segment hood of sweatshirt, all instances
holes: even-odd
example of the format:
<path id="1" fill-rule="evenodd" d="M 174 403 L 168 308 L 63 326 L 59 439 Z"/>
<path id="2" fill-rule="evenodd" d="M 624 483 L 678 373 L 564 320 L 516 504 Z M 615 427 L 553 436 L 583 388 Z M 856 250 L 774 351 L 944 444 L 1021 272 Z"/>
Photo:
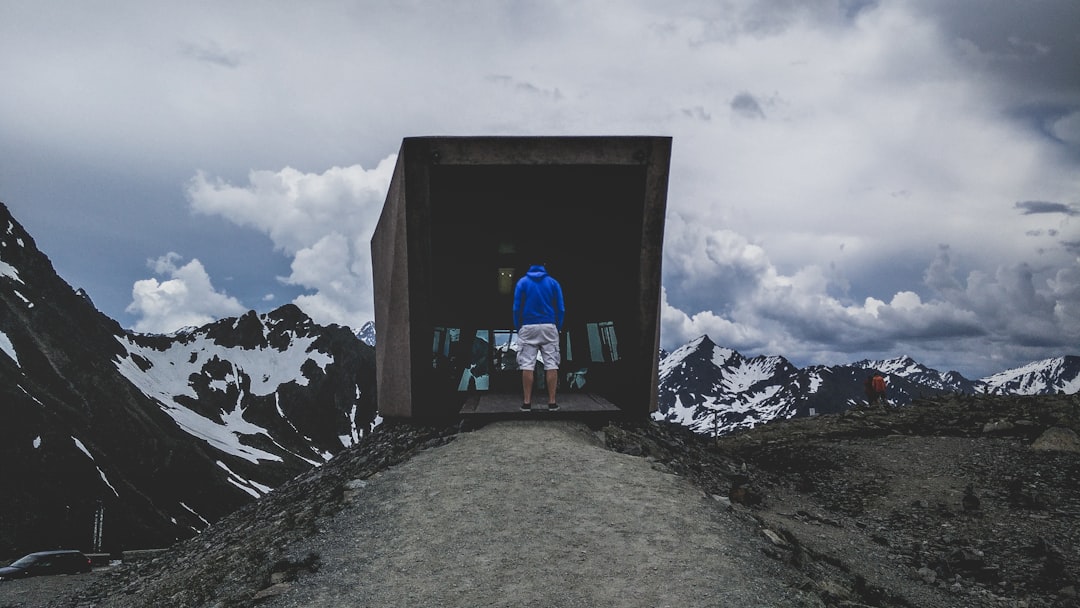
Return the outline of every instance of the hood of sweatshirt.
<path id="1" fill-rule="evenodd" d="M 531 266 L 526 275 L 533 280 L 538 281 L 549 275 L 548 274 L 544 266 L 540 265 Z"/>

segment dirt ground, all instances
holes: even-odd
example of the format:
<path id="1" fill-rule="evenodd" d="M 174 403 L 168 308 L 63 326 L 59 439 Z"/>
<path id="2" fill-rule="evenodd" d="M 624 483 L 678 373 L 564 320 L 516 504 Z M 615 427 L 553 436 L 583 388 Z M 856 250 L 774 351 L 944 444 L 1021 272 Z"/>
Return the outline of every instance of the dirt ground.
<path id="1" fill-rule="evenodd" d="M 55 599 L 68 597 L 88 586 L 101 573 L 100 569 L 89 573 L 70 575 L 43 576 L 11 581 L 0 582 L 0 608 L 39 608 L 46 605 Z"/>
<path id="2" fill-rule="evenodd" d="M 653 468 L 647 460 L 609 451 L 584 425 L 558 422 L 518 421 L 497 423 L 461 437 L 445 447 L 428 451 L 374 479 L 363 491 L 375 506 L 375 513 L 343 511 L 334 527 L 302 550 L 319 552 L 323 566 L 265 605 L 272 608 L 311 606 L 624 606 L 812 606 L 814 599 L 776 582 L 783 568 L 762 555 L 765 540 L 752 534 L 738 517 L 680 477 Z"/>

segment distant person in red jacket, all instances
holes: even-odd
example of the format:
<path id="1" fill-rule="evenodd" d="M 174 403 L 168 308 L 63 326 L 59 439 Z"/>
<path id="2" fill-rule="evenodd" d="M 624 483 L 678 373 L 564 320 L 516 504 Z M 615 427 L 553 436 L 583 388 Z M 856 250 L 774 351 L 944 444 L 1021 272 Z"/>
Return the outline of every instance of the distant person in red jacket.
<path id="1" fill-rule="evenodd" d="M 877 396 L 873 384 L 874 374 L 870 373 L 866 378 L 864 382 L 864 391 L 866 399 L 866 404 L 869 406 L 874 404 Z"/>
<path id="2" fill-rule="evenodd" d="M 872 379 L 872 385 L 875 397 L 875 403 L 879 403 L 883 405 L 887 404 L 886 395 L 886 382 L 884 378 L 880 373 L 876 373 Z"/>

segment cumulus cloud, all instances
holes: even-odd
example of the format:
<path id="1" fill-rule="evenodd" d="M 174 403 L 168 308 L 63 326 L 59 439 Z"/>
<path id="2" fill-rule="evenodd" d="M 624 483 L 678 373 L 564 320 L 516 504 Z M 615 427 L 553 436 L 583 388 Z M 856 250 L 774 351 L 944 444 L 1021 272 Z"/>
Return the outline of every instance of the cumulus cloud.
<path id="1" fill-rule="evenodd" d="M 459 3 L 340 3 L 312 12 L 300 7 L 258 12 L 228 3 L 139 3 L 112 12 L 76 3 L 60 13 L 27 2 L 18 19 L 0 20 L 0 72 L 16 86 L 0 98 L 0 167 L 11 167 L 14 202 L 35 215 L 59 268 L 85 257 L 85 247 L 60 231 L 94 227 L 82 217 L 142 219 L 107 233 L 128 244 L 92 266 L 100 306 L 113 281 L 129 285 L 142 274 L 117 275 L 134 250 L 136 259 L 235 233 L 232 225 L 269 237 L 275 252 L 247 252 L 264 262 L 230 270 L 247 299 L 272 291 L 276 275 L 318 321 L 356 325 L 372 317 L 368 243 L 393 165 L 389 157 L 405 135 L 658 134 L 673 136 L 664 268 L 664 337 L 669 346 L 702 333 L 746 351 L 785 355 L 800 363 L 882 355 L 930 353 L 945 366 L 996 367 L 1051 353 L 1040 344 L 1073 339 L 1080 180 L 1080 82 L 1077 78 L 1076 0 L 1042 0 L 1036 5 L 976 0 L 831 0 L 676 4 L 634 0 L 621 3 L 497 3 L 481 8 Z M 175 209 L 150 208 L 144 201 L 175 201 L 175 184 L 192 176 L 192 167 L 206 168 L 187 183 L 188 202 L 201 217 L 176 222 Z M 116 191 L 85 187 L 112 166 Z M 361 58 L 344 71 L 323 69 L 342 56 Z M 136 250 L 137 242 L 168 240 L 159 251 Z M 194 254 L 213 268 L 210 246 Z M 128 302 L 124 297 L 102 309 L 118 313 Z"/>
<path id="2" fill-rule="evenodd" d="M 1047 269 L 1036 268 L 1026 263 L 1000 266 L 992 272 L 972 270 L 964 277 L 957 277 L 958 269 L 948 260 L 948 249 L 941 249 L 927 274 L 927 283 L 950 305 L 974 314 L 993 342 L 1002 345 L 1034 346 L 1056 348 L 1074 348 L 1080 341 L 1080 308 L 1077 297 L 1080 292 L 1080 258 L 1070 266 Z"/>
<path id="3" fill-rule="evenodd" d="M 269 236 L 277 250 L 292 258 L 290 275 L 278 279 L 285 283 L 310 290 L 293 301 L 319 323 L 334 323 L 358 328 L 374 317 L 370 253 L 370 240 L 385 198 L 396 160 L 393 154 L 380 162 L 375 168 L 368 170 L 359 165 L 332 168 L 320 174 L 302 172 L 288 167 L 279 171 L 251 171 L 246 185 L 234 185 L 199 172 L 189 182 L 186 192 L 192 207 L 198 213 L 218 215 L 238 225 L 255 229 Z"/>
<path id="4" fill-rule="evenodd" d="M 138 332 L 156 333 L 168 333 L 186 326 L 200 326 L 225 316 L 241 314 L 247 310 L 239 301 L 215 289 L 203 265 L 197 258 L 183 265 L 178 265 L 184 258 L 175 252 L 170 252 L 163 256 L 147 262 L 154 273 L 168 278 L 162 281 L 152 278 L 135 281 L 132 290 L 132 301 L 126 311 L 139 317 L 133 328 Z"/>
<path id="5" fill-rule="evenodd" d="M 1073 267 L 1040 270 L 1024 264 L 999 267 L 993 274 L 974 269 L 963 276 L 949 245 L 941 245 L 923 273 L 924 283 L 934 296 L 928 300 L 912 290 L 900 290 L 885 298 L 868 297 L 857 303 L 837 294 L 837 280 L 813 262 L 790 273 L 781 272 L 770 260 L 765 249 L 730 231 L 713 231 L 675 221 L 676 234 L 666 250 L 666 282 L 662 302 L 662 343 L 668 350 L 704 333 L 719 343 L 750 354 L 783 354 L 798 364 L 850 362 L 862 356 L 874 358 L 908 354 L 930 364 L 977 374 L 994 372 L 992 360 L 1056 356 L 1080 341 L 1080 260 Z M 984 353 L 959 354 L 981 342 Z"/>

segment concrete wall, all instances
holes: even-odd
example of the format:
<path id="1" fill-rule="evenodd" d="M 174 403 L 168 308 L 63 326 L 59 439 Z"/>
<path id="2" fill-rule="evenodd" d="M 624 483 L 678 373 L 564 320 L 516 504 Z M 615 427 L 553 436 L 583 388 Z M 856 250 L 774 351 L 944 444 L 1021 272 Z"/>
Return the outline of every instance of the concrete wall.
<path id="1" fill-rule="evenodd" d="M 428 419 L 456 415 L 456 405 L 432 372 L 432 334 L 436 326 L 450 325 L 470 331 L 474 328 L 511 326 L 509 300 L 494 292 L 494 269 L 502 263 L 520 268 L 544 256 L 553 275 L 562 282 L 567 296 L 568 322 L 617 321 L 622 359 L 611 371 L 619 376 L 600 384 L 609 399 L 630 417 L 643 417 L 655 410 L 659 338 L 660 273 L 671 139 L 666 137 L 422 137 L 404 139 L 389 192 L 371 243 L 375 289 L 379 411 L 384 417 Z"/>

